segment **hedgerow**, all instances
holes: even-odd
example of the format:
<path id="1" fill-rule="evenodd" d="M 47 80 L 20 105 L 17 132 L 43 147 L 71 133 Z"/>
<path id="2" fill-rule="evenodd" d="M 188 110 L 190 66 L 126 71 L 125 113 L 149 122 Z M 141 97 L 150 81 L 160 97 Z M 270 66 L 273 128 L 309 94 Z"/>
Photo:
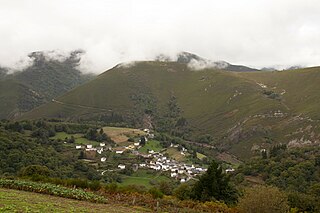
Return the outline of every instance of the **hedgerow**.
<path id="1" fill-rule="evenodd" d="M 33 192 L 47 194 L 61 197 L 74 199 L 79 200 L 83 200 L 93 202 L 101 203 L 105 203 L 107 199 L 103 197 L 90 192 L 85 191 L 81 189 L 75 189 L 64 187 L 59 185 L 55 185 L 50 183 L 46 183 L 34 182 L 22 180 L 16 180 L 0 179 L 0 187 L 20 190 Z"/>

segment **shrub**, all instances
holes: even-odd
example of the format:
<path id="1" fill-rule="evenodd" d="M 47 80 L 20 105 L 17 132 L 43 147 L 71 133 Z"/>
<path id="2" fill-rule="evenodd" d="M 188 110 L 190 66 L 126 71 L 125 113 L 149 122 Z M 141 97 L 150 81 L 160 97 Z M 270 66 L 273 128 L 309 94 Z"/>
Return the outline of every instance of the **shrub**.
<path id="1" fill-rule="evenodd" d="M 159 198 L 163 198 L 163 194 L 158 188 L 154 187 L 148 190 L 150 191 L 148 191 L 152 196 L 154 199 Z"/>
<path id="2" fill-rule="evenodd" d="M 289 208 L 288 206 L 288 202 L 287 197 L 285 193 L 280 191 L 278 188 L 269 186 L 259 186 L 251 188 L 250 188 L 246 190 L 244 195 L 240 200 L 238 204 L 238 207 L 241 212 L 248 213 L 257 213 L 255 212 L 264 213 L 282 213 L 287 212 Z"/>
<path id="3" fill-rule="evenodd" d="M 104 197 L 97 195 L 93 193 L 87 192 L 81 189 L 73 189 L 61 186 L 48 183 L 41 183 L 28 181 L 18 180 L 14 180 L 0 179 L 0 187 L 1 187 L 20 190 L 33 192 L 52 195 L 61 197 L 74 199 L 79 200 L 84 200 L 94 202 L 105 203 L 106 199 Z"/>
<path id="4" fill-rule="evenodd" d="M 191 198 L 192 194 L 192 186 L 186 183 L 179 185 L 175 190 L 174 188 L 173 195 L 176 197 L 181 200 L 186 200 Z"/>

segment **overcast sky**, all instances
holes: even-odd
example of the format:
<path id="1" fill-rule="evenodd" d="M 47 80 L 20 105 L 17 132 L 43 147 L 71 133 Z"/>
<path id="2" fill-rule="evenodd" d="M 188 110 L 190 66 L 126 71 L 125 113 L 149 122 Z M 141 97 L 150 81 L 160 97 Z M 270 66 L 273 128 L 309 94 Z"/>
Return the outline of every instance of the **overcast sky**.
<path id="1" fill-rule="evenodd" d="M 254 67 L 283 66 L 300 65 L 309 66 L 320 65 L 320 1 L 315 0 L 181 0 L 87 0 L 0 0 L 0 65 L 11 67 L 16 66 L 18 61 L 24 59 L 31 51 L 56 50 L 66 52 L 76 49 L 82 49 L 86 51 L 82 63 L 82 68 L 99 73 L 108 69 L 118 63 L 125 61 L 151 59 L 161 53 L 173 56 L 176 52 L 185 51 L 191 52 L 212 60 L 224 60 L 234 64 L 243 64 Z"/>

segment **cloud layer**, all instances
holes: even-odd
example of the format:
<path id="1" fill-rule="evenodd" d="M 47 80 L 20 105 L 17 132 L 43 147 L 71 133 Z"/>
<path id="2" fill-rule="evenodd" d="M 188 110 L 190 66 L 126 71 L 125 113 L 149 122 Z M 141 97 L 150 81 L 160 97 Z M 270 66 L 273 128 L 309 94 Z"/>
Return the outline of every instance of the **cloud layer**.
<path id="1" fill-rule="evenodd" d="M 171 1 L 167 0 L 156 1 L 144 0 L 93 0 L 89 1 L 85 0 L 1 0 L 0 15 L 0 65 L 9 67 L 13 67 L 24 61 L 28 53 L 35 51 L 41 51 L 58 50 L 64 52 L 69 52 L 76 49 L 82 49 L 86 51 L 81 62 L 82 69 L 89 71 L 102 72 L 119 63 L 127 61 L 151 59 L 161 53 L 166 54 L 172 57 L 180 51 L 188 51 L 213 60 L 224 60 L 234 64 L 243 64 L 257 68 L 272 66 L 283 67 L 295 65 L 311 66 L 320 65 L 320 2 L 316 0 L 256 0 L 229 0 L 225 1 L 205 0 L 196 1 L 180 0 Z"/>

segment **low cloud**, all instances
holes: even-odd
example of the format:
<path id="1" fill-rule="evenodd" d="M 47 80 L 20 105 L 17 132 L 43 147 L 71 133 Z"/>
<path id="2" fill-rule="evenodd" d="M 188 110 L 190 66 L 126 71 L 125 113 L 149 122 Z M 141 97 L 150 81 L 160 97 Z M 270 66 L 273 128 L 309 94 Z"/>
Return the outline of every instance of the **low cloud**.
<path id="1" fill-rule="evenodd" d="M 258 68 L 275 66 L 280 69 L 294 65 L 310 66 L 319 65 L 320 57 L 320 2 L 316 0 L 288 0 L 278 1 L 274 0 L 244 1 L 232 0 L 227 1 L 209 0 L 196 1 L 192 0 L 161 1 L 135 0 L 111 1 L 95 0 L 90 1 L 80 0 L 60 0 L 52 1 L 30 0 L 21 1 L 13 0 L 2 0 L 0 10 L 0 66 L 20 69 L 26 66 L 31 62 L 27 55 L 35 51 L 47 51 L 49 57 L 60 60 L 64 60 L 65 53 L 56 55 L 56 50 L 67 53 L 77 49 L 83 49 L 86 53 L 81 56 L 80 68 L 88 72 L 102 72 L 124 61 L 152 60 L 161 53 L 173 58 L 181 51 L 188 51 L 213 61 L 224 61 Z M 194 62 L 198 68 L 209 64 Z"/>
<path id="2" fill-rule="evenodd" d="M 194 70 L 199 70 L 211 68 L 223 69 L 228 67 L 228 63 L 221 61 L 216 62 L 208 60 L 197 60 L 193 59 L 188 63 L 188 67 Z"/>

